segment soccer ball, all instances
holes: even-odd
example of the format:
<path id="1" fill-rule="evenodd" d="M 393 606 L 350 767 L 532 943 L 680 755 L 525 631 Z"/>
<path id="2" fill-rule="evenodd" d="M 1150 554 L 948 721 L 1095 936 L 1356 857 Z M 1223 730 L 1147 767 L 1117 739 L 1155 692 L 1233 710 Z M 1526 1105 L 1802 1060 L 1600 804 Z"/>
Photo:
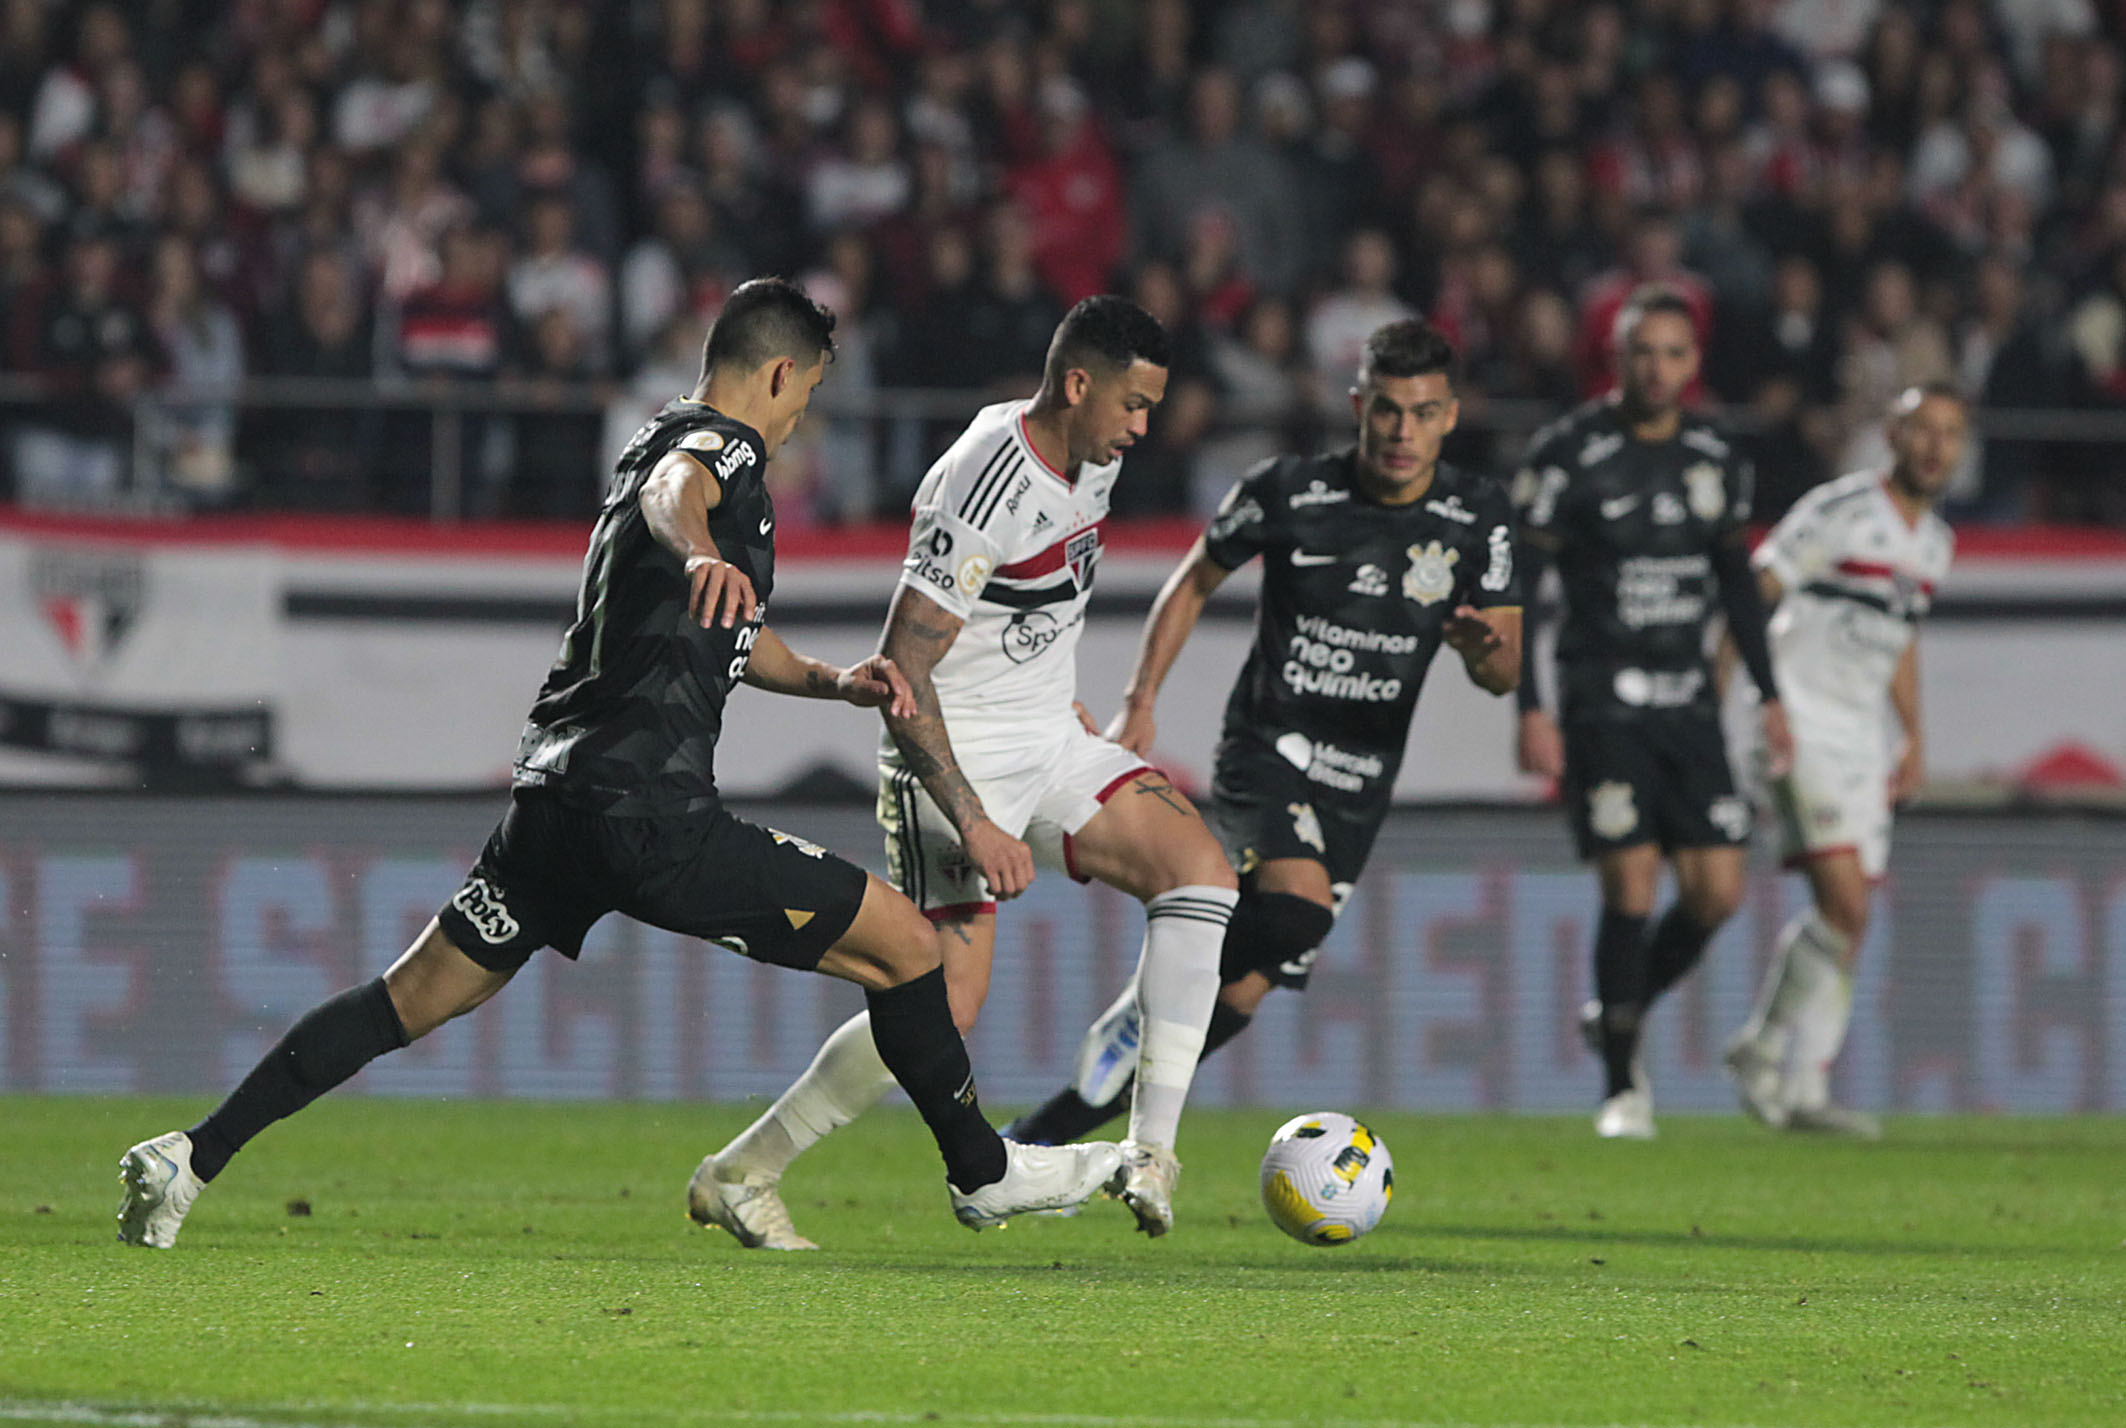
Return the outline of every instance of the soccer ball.
<path id="1" fill-rule="evenodd" d="M 1382 1219 L 1393 1193 L 1393 1161 L 1385 1144 L 1363 1124 L 1340 1112 L 1317 1112 L 1294 1117 L 1274 1133 L 1261 1164 L 1260 1189 L 1269 1218 L 1284 1232 L 1303 1243 L 1320 1246 L 1346 1244 L 1371 1231 Z"/>

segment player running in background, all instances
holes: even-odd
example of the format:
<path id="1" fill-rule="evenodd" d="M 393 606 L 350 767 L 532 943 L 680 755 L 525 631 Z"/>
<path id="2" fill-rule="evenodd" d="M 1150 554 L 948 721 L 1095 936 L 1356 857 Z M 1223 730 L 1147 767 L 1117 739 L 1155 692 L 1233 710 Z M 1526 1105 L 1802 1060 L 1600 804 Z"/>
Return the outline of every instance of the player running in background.
<path id="1" fill-rule="evenodd" d="M 1818 487 L 1803 497 L 1767 537 L 1753 558 L 1766 605 L 1776 608 L 1769 628 L 1773 663 L 1793 726 L 1792 770 L 1773 786 L 1785 861 L 1808 876 L 1814 907 L 1785 926 L 1750 1018 L 1727 1045 L 1725 1058 L 1745 1110 L 1768 1126 L 1879 1137 L 1874 1118 L 1829 1102 L 1828 1075 L 1845 1037 L 1852 999 L 1852 970 L 1866 935 L 1871 893 L 1886 867 L 1893 804 L 1915 794 L 1924 779 L 1916 631 L 1951 563 L 1954 535 L 1933 509 L 1965 455 L 1970 416 L 1966 400 L 1952 385 L 1932 384 L 1907 390 L 1893 405 L 1887 425 L 1893 460 L 1888 471 L 1861 471 Z M 1893 768 L 1885 729 L 1884 702 L 1895 711 L 1904 744 Z"/>
<path id="2" fill-rule="evenodd" d="M 1441 643 L 1460 654 L 1471 681 L 1495 695 L 1512 690 L 1520 673 L 1520 596 L 1510 504 L 1498 484 L 1439 462 L 1440 446 L 1458 420 L 1451 345 L 1422 321 L 1402 321 L 1378 328 L 1367 339 L 1351 403 L 1360 426 L 1355 448 L 1266 460 L 1240 481 L 1157 597 L 1111 739 L 1142 754 L 1153 747 L 1155 699 L 1213 590 L 1257 554 L 1265 561 L 1255 641 L 1228 701 L 1212 784 L 1212 817 L 1240 874 L 1242 895 L 1224 939 L 1220 991 L 1203 1050 L 1207 1055 L 1241 1032 L 1274 986 L 1303 990 L 1318 949 L 1361 873 L 1389 803 L 1423 679 Z M 1086 1035 L 1072 1083 L 1010 1129 L 1017 1139 L 1052 1145 L 1074 1140 L 1117 1114 L 1133 1073 L 1138 1032 L 1134 989 L 1128 989 Z"/>
<path id="3" fill-rule="evenodd" d="M 1134 752 L 1097 735 L 1074 702 L 1075 652 L 1101 547 L 1101 528 L 1126 447 L 1141 436 L 1166 387 L 1169 340 L 1153 318 L 1127 300 L 1102 295 L 1078 303 L 1055 332 L 1036 397 L 983 408 L 919 486 L 907 557 L 881 645 L 914 688 L 915 715 L 888 710 L 878 806 L 893 880 L 943 928 L 946 972 L 959 1025 L 970 1027 L 986 995 L 996 934 L 996 902 L 1022 893 L 1033 879 L 1035 854 L 1081 881 L 1097 879 L 1145 901 L 1148 922 L 1136 983 L 1145 1032 L 1119 1192 L 1150 1236 L 1171 1228 L 1175 1133 L 1217 991 L 1219 950 L 1237 893 L 1221 848 L 1186 799 Z M 756 1123 L 701 1164 L 692 1186 L 696 1219 L 723 1226 L 748 1247 L 807 1249 L 775 1190 L 785 1169 L 806 1147 L 873 1104 L 892 1083 L 873 1043 L 876 1021 L 861 1013 L 831 1034 L 810 1067 Z"/>
<path id="4" fill-rule="evenodd" d="M 1603 1137 L 1651 1138 L 1655 1133 L 1651 1090 L 1637 1061 L 1643 1019 L 1658 997 L 1687 974 L 1742 897 L 1750 808 L 1734 790 L 1706 647 L 1709 620 L 1721 609 L 1739 654 L 1761 694 L 1763 735 L 1774 772 L 1783 772 L 1792 749 L 1766 643 L 1765 616 L 1745 545 L 1752 481 L 1749 465 L 1710 424 L 1679 407 L 1700 365 L 1697 335 L 1686 301 L 1664 288 L 1636 292 L 1614 326 L 1621 390 L 1582 407 L 1536 435 L 1516 483 L 1526 587 L 1532 598 L 1553 561 L 1562 580 L 1565 611 L 1555 650 L 1560 721 L 1543 711 L 1534 670 L 1535 630 L 1524 639 L 1517 760 L 1523 771 L 1559 779 L 1581 857 L 1596 863 L 1602 900 L 1593 964 L 1597 999 L 1583 1014 L 1583 1031 L 1603 1060 L 1606 1092 L 1594 1125 Z M 1663 856 L 1675 870 L 1677 900 L 1648 931 Z"/>
<path id="5" fill-rule="evenodd" d="M 509 808 L 459 891 L 385 975 L 331 998 L 307 1013 L 200 1124 L 137 1144 L 122 1159 L 121 1241 L 168 1249 L 199 1190 L 256 1134 L 344 1082 L 369 1062 L 480 1006 L 544 945 L 574 959 L 590 926 L 609 910 L 720 944 L 761 961 L 836 975 L 864 987 L 879 1055 L 914 1100 L 942 1151 L 955 1214 L 976 1229 L 1030 1209 L 1071 1205 L 1097 1191 L 1120 1164 L 1112 1145 L 1066 1160 L 1056 1150 L 1007 1145 L 980 1115 L 968 1054 L 952 1021 L 937 935 L 910 902 L 877 879 L 805 840 L 738 820 L 720 802 L 712 761 L 729 691 L 741 681 L 776 692 L 914 712 L 911 689 L 888 657 L 874 656 L 845 671 L 793 653 L 764 622 L 773 581 L 774 519 L 763 469 L 800 420 L 832 352 L 833 317 L 789 283 L 763 278 L 735 289 L 706 338 L 700 384 L 649 420 L 621 456 L 589 544 L 575 617 L 521 736 Z"/>

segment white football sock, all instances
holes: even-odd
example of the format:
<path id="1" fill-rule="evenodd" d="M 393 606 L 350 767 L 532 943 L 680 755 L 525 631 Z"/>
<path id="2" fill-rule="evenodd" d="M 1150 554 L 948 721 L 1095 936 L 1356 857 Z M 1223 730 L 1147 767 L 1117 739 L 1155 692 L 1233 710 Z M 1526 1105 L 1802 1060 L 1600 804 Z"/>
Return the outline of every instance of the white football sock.
<path id="1" fill-rule="evenodd" d="M 1147 928 L 1136 980 L 1140 1010 L 1141 1044 L 1128 1138 L 1141 1144 L 1172 1148 L 1181 1111 L 1203 1049 L 1208 1023 L 1220 983 L 1219 970 L 1225 931 L 1239 896 L 1234 889 L 1189 884 L 1155 896 L 1146 902 Z"/>
<path id="2" fill-rule="evenodd" d="M 897 1084 L 875 1049 L 868 1011 L 856 1014 L 829 1035 L 804 1073 L 750 1126 L 714 1156 L 719 1179 L 777 1179 L 796 1157 L 829 1132 L 857 1118 Z"/>
<path id="3" fill-rule="evenodd" d="M 1120 1094 L 1137 1069 L 1140 1047 L 1141 1022 L 1138 978 L 1134 974 L 1113 1004 L 1090 1027 L 1081 1043 L 1071 1086 L 1088 1106 L 1104 1106 Z"/>
<path id="4" fill-rule="evenodd" d="M 1767 969 L 1750 1016 L 1735 1039 L 1754 1041 L 1760 1053 L 1775 1061 L 1785 1058 L 1796 1024 L 1814 990 L 1826 960 L 1832 968 L 1839 965 L 1848 941 L 1813 910 L 1790 921 L 1781 931 L 1771 965 Z"/>
<path id="5" fill-rule="evenodd" d="M 1810 946 L 1805 953 L 1798 947 L 1795 955 L 1806 955 L 1814 965 L 1809 993 L 1794 1020 L 1794 1057 L 1782 1087 L 1782 1098 L 1790 1107 L 1813 1110 L 1827 1105 L 1830 1068 L 1841 1049 L 1850 1018 L 1852 998 L 1852 976 L 1837 958 Z"/>

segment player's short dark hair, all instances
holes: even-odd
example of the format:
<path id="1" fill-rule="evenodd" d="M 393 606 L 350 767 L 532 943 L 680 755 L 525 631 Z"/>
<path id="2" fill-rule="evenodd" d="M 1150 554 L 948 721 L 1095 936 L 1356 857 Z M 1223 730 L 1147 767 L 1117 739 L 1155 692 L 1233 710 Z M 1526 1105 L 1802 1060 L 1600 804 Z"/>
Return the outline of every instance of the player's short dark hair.
<path id="1" fill-rule="evenodd" d="M 792 358 L 800 368 L 809 368 L 824 356 L 831 358 L 835 350 L 832 333 L 837 321 L 835 314 L 809 297 L 801 288 L 786 279 L 771 277 L 748 280 L 731 292 L 704 341 L 702 372 L 704 380 L 719 367 L 732 366 L 748 373 L 784 357 Z"/>
<path id="2" fill-rule="evenodd" d="M 1441 372 L 1452 381 L 1459 361 L 1454 347 L 1440 331 L 1421 319 L 1404 319 L 1375 328 L 1365 342 L 1358 372 L 1358 385 L 1363 388 L 1378 378 L 1407 378 Z"/>
<path id="3" fill-rule="evenodd" d="M 1171 365 L 1171 345 L 1167 333 L 1152 315 L 1130 299 L 1113 295 L 1096 295 L 1083 299 L 1070 310 L 1054 333 L 1044 366 L 1044 381 L 1056 387 L 1071 368 L 1084 368 L 1107 376 L 1117 375 L 1139 360 L 1163 368 Z"/>
<path id="4" fill-rule="evenodd" d="M 1612 330 L 1613 340 L 1620 344 L 1650 314 L 1667 314 L 1679 317 L 1690 327 L 1694 341 L 1698 340 L 1696 313 L 1686 297 L 1674 287 L 1659 283 L 1648 283 L 1640 286 L 1632 292 L 1616 316 Z"/>

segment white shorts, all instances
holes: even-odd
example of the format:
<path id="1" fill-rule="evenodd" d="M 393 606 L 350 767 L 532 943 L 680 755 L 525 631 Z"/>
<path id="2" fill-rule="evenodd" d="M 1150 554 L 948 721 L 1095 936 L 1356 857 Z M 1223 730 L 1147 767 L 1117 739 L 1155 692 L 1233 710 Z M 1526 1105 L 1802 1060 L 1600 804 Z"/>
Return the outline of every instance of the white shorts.
<path id="1" fill-rule="evenodd" d="M 1072 859 L 1072 839 L 1118 789 L 1151 766 L 1121 746 L 1088 731 L 1074 717 L 1027 731 L 1031 737 L 1005 745 L 989 742 L 954 749 L 964 773 L 994 824 L 1028 843 L 1037 861 L 1083 882 Z M 953 825 L 895 753 L 881 753 L 877 815 L 885 837 L 890 880 L 934 921 L 953 914 L 993 912 L 996 905 L 983 879 L 966 855 Z"/>
<path id="2" fill-rule="evenodd" d="M 1786 867 L 1798 867 L 1810 860 L 1844 852 L 1857 853 L 1863 872 L 1872 881 L 1881 880 L 1887 865 L 1891 820 L 1888 765 L 1883 755 L 1823 742 L 1807 743 L 1797 740 L 1793 772 L 1774 786 L 1774 802 L 1781 831 L 1781 856 Z"/>

